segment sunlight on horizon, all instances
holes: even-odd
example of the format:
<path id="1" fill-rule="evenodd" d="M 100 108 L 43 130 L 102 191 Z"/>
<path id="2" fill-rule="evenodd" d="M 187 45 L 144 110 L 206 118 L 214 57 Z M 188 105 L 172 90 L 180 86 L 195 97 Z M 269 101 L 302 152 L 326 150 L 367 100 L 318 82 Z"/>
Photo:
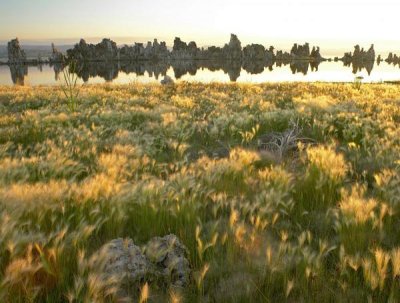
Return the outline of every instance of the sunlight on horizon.
<path id="1" fill-rule="evenodd" d="M 309 41 L 314 44 L 319 43 L 334 46 L 337 42 L 362 43 L 372 43 L 385 40 L 385 45 L 400 46 L 396 38 L 398 4 L 394 1 L 373 1 L 351 0 L 325 1 L 305 0 L 233 1 L 222 0 L 188 1 L 178 0 L 167 2 L 159 0 L 152 1 L 136 0 L 138 1 L 121 0 L 112 2 L 103 0 L 88 0 L 84 2 L 78 0 L 62 1 L 39 0 L 34 5 L 29 0 L 16 0 L 16 1 L 0 4 L 0 40 L 6 41 L 17 36 L 23 41 L 48 41 L 55 38 L 59 42 L 94 37 L 98 39 L 102 37 L 111 37 L 119 43 L 132 43 L 136 40 L 146 40 L 154 38 L 165 40 L 171 46 L 175 35 L 186 41 L 195 40 L 199 45 L 222 44 L 228 41 L 230 33 L 236 33 L 243 44 L 254 43 L 268 44 L 278 41 L 286 43 Z M 24 9 L 24 18 L 19 17 Z"/>

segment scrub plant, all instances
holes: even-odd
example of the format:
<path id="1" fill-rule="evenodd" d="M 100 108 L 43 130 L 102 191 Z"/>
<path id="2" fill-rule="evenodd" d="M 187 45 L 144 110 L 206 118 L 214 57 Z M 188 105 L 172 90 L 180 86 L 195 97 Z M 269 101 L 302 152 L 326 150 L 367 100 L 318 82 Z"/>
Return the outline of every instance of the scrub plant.
<path id="1" fill-rule="evenodd" d="M 77 65 L 75 61 L 71 61 L 63 70 L 63 78 L 64 82 L 61 86 L 62 91 L 66 99 L 67 105 L 70 112 L 74 112 L 76 110 L 78 101 L 79 93 L 80 93 L 78 83 L 78 76 L 76 72 L 76 67 Z"/>
<path id="2" fill-rule="evenodd" d="M 361 76 L 356 76 L 354 79 L 353 87 L 357 90 L 360 90 L 361 89 L 362 81 L 364 78 Z"/>

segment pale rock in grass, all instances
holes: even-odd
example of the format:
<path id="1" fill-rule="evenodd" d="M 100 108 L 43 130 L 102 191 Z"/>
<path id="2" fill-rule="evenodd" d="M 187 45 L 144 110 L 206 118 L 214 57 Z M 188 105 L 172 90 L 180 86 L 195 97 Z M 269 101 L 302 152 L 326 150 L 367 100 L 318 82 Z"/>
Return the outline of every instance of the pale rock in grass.
<path id="1" fill-rule="evenodd" d="M 157 282 L 163 288 L 174 287 L 181 288 L 189 285 L 191 271 L 189 262 L 187 258 L 188 253 L 186 248 L 179 240 L 176 236 L 171 234 L 164 237 L 156 237 L 152 239 L 142 248 L 135 245 L 131 239 L 124 239 L 120 238 L 112 240 L 101 247 L 97 252 L 92 255 L 89 262 L 91 271 L 101 278 L 103 283 L 108 287 L 113 286 L 108 284 L 118 283 L 119 287 L 118 295 L 125 296 L 128 294 L 137 293 L 145 283 Z"/>
<path id="2" fill-rule="evenodd" d="M 90 261 L 91 267 L 94 271 L 101 272 L 107 280 L 108 278 L 115 277 L 130 284 L 135 283 L 138 285 L 144 281 L 151 271 L 151 265 L 146 258 L 139 247 L 135 245 L 131 239 L 125 239 L 119 238 L 111 241 L 102 246 L 98 252 L 93 255 Z"/>
<path id="3" fill-rule="evenodd" d="M 145 247 L 145 254 L 149 261 L 157 267 L 157 272 L 161 274 L 165 281 L 172 286 L 183 287 L 189 285 L 190 275 L 190 265 L 187 257 L 188 253 L 186 248 L 175 235 L 171 234 L 164 237 L 156 237 L 150 240 Z"/>

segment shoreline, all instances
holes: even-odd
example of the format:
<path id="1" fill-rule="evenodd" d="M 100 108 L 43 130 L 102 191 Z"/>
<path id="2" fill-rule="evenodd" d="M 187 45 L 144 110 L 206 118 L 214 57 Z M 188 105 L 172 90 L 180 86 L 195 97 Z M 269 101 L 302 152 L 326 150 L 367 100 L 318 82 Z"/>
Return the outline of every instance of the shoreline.
<path id="1" fill-rule="evenodd" d="M 340 85 L 344 86 L 349 85 L 354 85 L 355 81 L 312 81 L 292 81 L 270 82 L 261 82 L 257 83 L 253 82 L 222 82 L 216 81 L 208 82 L 194 81 L 178 80 L 175 84 L 168 86 L 171 87 L 185 85 L 189 84 L 189 85 L 209 87 L 212 86 L 224 86 L 228 87 L 235 86 L 252 86 L 256 87 L 271 86 L 271 87 L 285 85 L 289 86 L 304 85 L 309 86 L 328 85 Z M 112 86 L 119 89 L 129 88 L 133 85 L 144 87 L 156 87 L 154 86 L 164 87 L 159 81 L 149 82 L 136 82 L 132 81 L 131 83 L 86 83 L 78 85 L 80 89 L 99 87 L 108 87 Z M 14 84 L 0 84 L 0 89 L 13 87 L 18 88 L 29 88 L 52 89 L 58 87 L 63 84 L 61 81 L 60 83 L 48 84 L 40 84 L 34 85 L 26 84 L 22 85 Z M 400 79 L 398 80 L 391 80 L 379 82 L 362 82 L 360 86 L 396 86 L 400 85 Z"/>

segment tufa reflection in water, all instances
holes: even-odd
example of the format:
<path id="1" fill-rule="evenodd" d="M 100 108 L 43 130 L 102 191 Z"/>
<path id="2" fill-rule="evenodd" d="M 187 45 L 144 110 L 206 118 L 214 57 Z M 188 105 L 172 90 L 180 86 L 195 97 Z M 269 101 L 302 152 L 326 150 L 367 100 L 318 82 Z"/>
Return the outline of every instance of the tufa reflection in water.
<path id="1" fill-rule="evenodd" d="M 323 62 L 309 62 L 302 60 L 276 60 L 272 61 L 254 60 L 250 60 L 241 62 L 233 61 L 228 61 L 174 60 L 176 61 L 166 62 L 162 61 L 158 62 L 147 61 L 135 62 L 81 62 L 77 64 L 75 72 L 82 81 L 86 83 L 92 78 L 99 77 L 103 79 L 107 82 L 111 82 L 118 78 L 120 72 L 127 74 L 133 74 L 137 76 L 143 76 L 147 73 L 149 77 L 153 78 L 157 80 L 166 75 L 169 68 L 173 69 L 175 79 L 178 80 L 187 75 L 195 76 L 198 70 L 207 69 L 212 72 L 222 71 L 229 76 L 230 81 L 236 82 L 243 70 L 252 75 L 260 74 L 267 71 L 272 71 L 277 68 L 282 68 L 288 66 L 293 74 L 299 74 L 306 75 L 310 72 L 318 72 L 319 65 Z M 25 85 L 25 79 L 28 75 L 28 65 L 22 64 L 9 65 L 12 80 L 15 85 Z M 374 65 L 374 61 L 353 61 L 343 61 L 344 67 L 351 67 L 354 74 L 365 69 L 370 74 Z M 60 80 L 60 75 L 65 67 L 62 63 L 49 63 L 54 71 L 54 78 L 56 81 Z M 40 70 L 43 65 L 36 65 Z M 389 62 L 393 64 L 399 64 L 397 62 Z"/>

